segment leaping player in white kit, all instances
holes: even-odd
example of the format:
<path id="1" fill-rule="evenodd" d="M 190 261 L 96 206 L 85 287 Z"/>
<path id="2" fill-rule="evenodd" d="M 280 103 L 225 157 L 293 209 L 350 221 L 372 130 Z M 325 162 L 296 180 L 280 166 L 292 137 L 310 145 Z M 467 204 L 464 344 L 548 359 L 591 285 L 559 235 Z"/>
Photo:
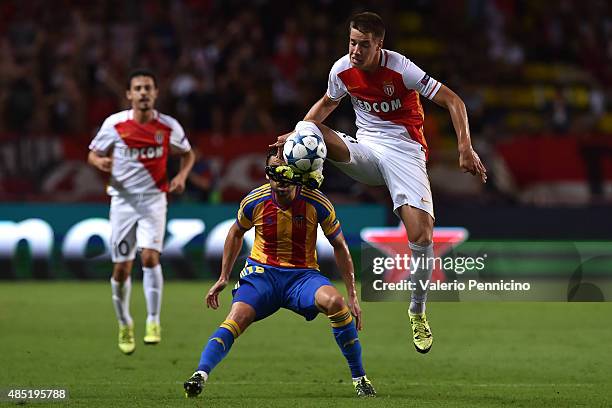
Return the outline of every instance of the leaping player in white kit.
<path id="1" fill-rule="evenodd" d="M 112 298 L 119 325 L 119 349 L 126 354 L 131 354 L 135 348 L 133 321 L 129 311 L 131 284 L 130 275 L 137 248 L 141 250 L 144 292 L 146 301 L 147 317 L 144 344 L 158 344 L 161 340 L 160 312 L 163 284 L 162 270 L 159 260 L 164 238 L 167 206 L 166 192 L 183 193 L 187 177 L 194 163 L 194 154 L 181 126 L 175 119 L 154 110 L 155 101 L 158 95 L 157 81 L 151 71 L 141 69 L 131 72 L 128 78 L 126 96 L 131 103 L 132 109 L 119 112 L 108 117 L 89 146 L 88 162 L 102 171 L 110 173 L 110 180 L 106 192 L 111 196 L 110 215 L 111 229 L 111 255 L 114 266 L 111 280 Z M 166 167 L 169 154 L 179 154 L 181 158 L 179 173 L 168 184 Z"/>
<path id="2" fill-rule="evenodd" d="M 433 257 L 432 241 L 434 217 L 432 198 L 426 167 L 428 151 L 423 129 L 424 113 L 419 98 L 419 94 L 448 109 L 458 141 L 460 168 L 486 181 L 486 170 L 477 154 L 472 148 L 466 110 L 463 101 L 450 89 L 431 77 L 402 54 L 382 48 L 386 28 L 382 20 L 376 13 L 364 12 L 353 16 L 350 21 L 349 53 L 334 64 L 329 75 L 327 93 L 313 105 L 303 120 L 297 124 L 295 130 L 308 129 L 323 136 L 328 150 L 328 157 L 335 165 L 357 181 L 372 185 L 386 185 L 391 195 L 394 212 L 402 221 L 406 229 L 413 258 L 429 259 Z M 411 280 L 415 285 L 408 312 L 412 327 L 415 349 L 421 353 L 427 353 L 432 346 L 433 338 L 425 313 L 426 291 L 418 284 L 431 278 L 433 262 L 420 262 L 411 273 Z M 332 130 L 322 123 L 348 93 L 356 113 L 357 138 Z M 282 146 L 288 135 L 282 135 L 273 146 Z"/>

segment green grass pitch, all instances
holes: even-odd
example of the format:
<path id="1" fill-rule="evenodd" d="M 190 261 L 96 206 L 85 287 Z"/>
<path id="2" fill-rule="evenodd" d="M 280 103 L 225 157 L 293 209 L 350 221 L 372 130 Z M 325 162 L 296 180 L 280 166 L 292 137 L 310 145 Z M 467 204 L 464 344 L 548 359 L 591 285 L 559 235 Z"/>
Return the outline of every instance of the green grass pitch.
<path id="1" fill-rule="evenodd" d="M 431 303 L 428 310 L 435 340 L 432 350 L 428 355 L 417 354 L 412 345 L 404 303 L 363 303 L 364 331 L 360 332 L 366 369 L 378 392 L 377 399 L 359 400 L 355 398 L 346 365 L 331 335 L 328 320 L 320 316 L 310 324 L 291 312 L 282 310 L 267 320 L 254 324 L 235 344 L 230 355 L 217 367 L 199 400 L 186 400 L 181 385 L 197 365 L 202 346 L 210 334 L 224 318 L 230 304 L 229 289 L 224 293 L 221 310 L 213 311 L 205 308 L 202 298 L 210 282 L 181 282 L 167 281 L 162 314 L 163 340 L 159 346 L 144 346 L 142 342 L 145 311 L 141 285 L 135 284 L 132 293 L 132 313 L 135 318 L 138 343 L 134 355 L 123 356 L 116 347 L 116 324 L 111 303 L 109 283 L 102 282 L 0 283 L 0 388 L 19 387 L 39 388 L 62 387 L 69 390 L 70 401 L 51 405 L 77 407 L 147 407 L 166 406 L 189 407 L 396 407 L 413 406 L 426 407 L 453 406 L 480 407 L 515 406 L 531 407 L 610 406 L 612 399 L 610 368 L 612 303 Z"/>

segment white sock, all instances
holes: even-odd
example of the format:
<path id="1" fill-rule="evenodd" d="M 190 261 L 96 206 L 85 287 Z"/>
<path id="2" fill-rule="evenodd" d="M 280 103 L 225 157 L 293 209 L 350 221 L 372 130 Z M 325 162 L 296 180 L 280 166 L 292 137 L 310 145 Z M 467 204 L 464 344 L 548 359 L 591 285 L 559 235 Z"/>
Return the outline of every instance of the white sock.
<path id="1" fill-rule="evenodd" d="M 131 277 L 128 277 L 124 282 L 120 282 L 111 277 L 110 281 L 112 292 L 112 299 L 118 321 L 123 325 L 132 325 L 133 321 L 129 311 L 131 288 Z"/>
<path id="2" fill-rule="evenodd" d="M 412 252 L 411 263 L 411 268 L 414 268 L 411 272 L 411 280 L 415 288 L 412 292 L 411 297 L 411 303 L 409 309 L 411 313 L 420 314 L 425 313 L 426 306 L 425 304 L 427 297 L 427 288 L 423 289 L 423 285 L 427 286 L 428 283 L 431 279 L 433 268 L 433 258 L 434 254 L 433 249 L 433 243 L 424 246 L 413 243 L 409 243 L 409 246 Z M 416 267 L 413 265 L 419 265 Z"/>
<path id="3" fill-rule="evenodd" d="M 208 374 L 204 371 L 195 371 L 193 375 L 197 374 L 199 373 L 203 378 L 205 383 L 206 381 L 207 383 L 208 378 Z"/>
<path id="4" fill-rule="evenodd" d="M 296 132 L 304 130 L 308 130 L 313 132 L 317 135 L 324 139 L 322 132 L 318 127 L 318 126 L 311 122 L 307 121 L 300 121 L 295 125 L 295 130 Z"/>
<path id="5" fill-rule="evenodd" d="M 143 288 L 146 300 L 147 314 L 147 323 L 160 323 L 160 313 L 162 297 L 163 283 L 163 278 L 161 265 L 159 264 L 151 268 L 145 267 L 142 268 L 143 272 Z"/>

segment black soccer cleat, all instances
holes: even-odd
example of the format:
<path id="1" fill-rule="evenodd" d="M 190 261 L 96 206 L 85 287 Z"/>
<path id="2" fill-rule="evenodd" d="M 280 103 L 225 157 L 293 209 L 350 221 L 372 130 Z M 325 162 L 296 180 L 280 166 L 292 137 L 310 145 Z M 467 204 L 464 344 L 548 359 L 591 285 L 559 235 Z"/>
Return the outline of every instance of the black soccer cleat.
<path id="1" fill-rule="evenodd" d="M 198 396 L 202 391 L 204 387 L 206 380 L 200 372 L 196 372 L 186 381 L 184 382 L 184 386 L 185 396 L 188 398 L 194 398 Z"/>
<path id="2" fill-rule="evenodd" d="M 353 380 L 353 384 L 358 397 L 376 397 L 376 392 L 370 381 L 369 381 L 365 375 L 356 380 Z"/>

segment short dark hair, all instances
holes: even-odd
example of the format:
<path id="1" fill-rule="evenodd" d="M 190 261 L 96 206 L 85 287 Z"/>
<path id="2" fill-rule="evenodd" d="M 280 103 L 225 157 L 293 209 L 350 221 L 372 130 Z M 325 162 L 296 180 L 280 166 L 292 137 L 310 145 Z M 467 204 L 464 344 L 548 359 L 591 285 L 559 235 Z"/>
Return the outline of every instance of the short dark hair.
<path id="1" fill-rule="evenodd" d="M 276 147 L 270 147 L 272 148 L 268 149 L 266 157 L 266 166 L 268 165 L 271 158 L 273 157 L 277 157 L 278 155 L 278 148 Z"/>
<path id="2" fill-rule="evenodd" d="M 133 70 L 129 73 L 126 85 L 127 90 L 131 89 L 131 82 L 133 78 L 140 76 L 148 77 L 152 78 L 155 88 L 157 88 L 157 78 L 155 74 L 150 70 L 145 68 L 138 68 Z"/>
<path id="3" fill-rule="evenodd" d="M 349 21 L 349 29 L 355 29 L 365 34 L 372 33 L 375 38 L 384 39 L 385 33 L 385 28 L 384 23 L 382 19 L 378 14 L 371 12 L 362 12 L 353 15 Z"/>

